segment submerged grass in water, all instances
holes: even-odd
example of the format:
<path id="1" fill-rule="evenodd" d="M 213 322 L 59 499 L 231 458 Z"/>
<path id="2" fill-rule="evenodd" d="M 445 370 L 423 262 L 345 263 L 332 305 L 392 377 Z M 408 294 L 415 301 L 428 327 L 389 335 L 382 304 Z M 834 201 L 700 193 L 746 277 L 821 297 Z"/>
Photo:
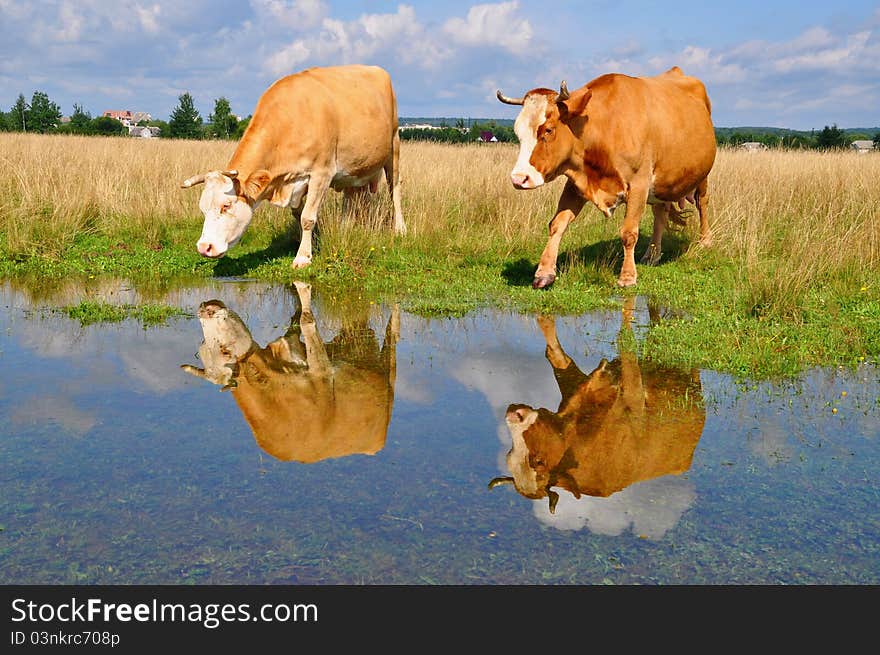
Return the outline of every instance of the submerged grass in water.
<path id="1" fill-rule="evenodd" d="M 81 301 L 79 304 L 62 308 L 61 311 L 84 326 L 100 323 L 120 322 L 131 318 L 140 321 L 145 328 L 162 324 L 172 317 L 188 316 L 192 314 L 175 307 L 154 304 L 132 305 L 127 304 L 119 305 L 98 301 Z"/>

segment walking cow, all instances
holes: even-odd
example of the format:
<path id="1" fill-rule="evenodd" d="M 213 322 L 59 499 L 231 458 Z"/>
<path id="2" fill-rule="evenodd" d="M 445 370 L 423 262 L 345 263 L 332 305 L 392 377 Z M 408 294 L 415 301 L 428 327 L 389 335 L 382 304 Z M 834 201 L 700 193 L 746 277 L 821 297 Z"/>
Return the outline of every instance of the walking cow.
<path id="1" fill-rule="evenodd" d="M 647 204 L 652 204 L 654 220 L 652 241 L 641 262 L 653 265 L 660 261 L 662 235 L 669 219 L 681 224 L 686 200 L 695 203 L 700 219 L 702 245 L 711 244 L 708 214 L 708 176 L 717 154 L 710 104 L 704 85 L 675 67 L 657 76 L 640 78 L 619 74 L 605 74 L 570 93 L 563 80 L 559 92 L 537 87 L 520 98 L 510 98 L 497 91 L 499 101 L 522 106 L 514 128 L 520 143 L 519 155 L 510 177 L 516 189 L 534 189 L 562 175 L 567 178 L 533 282 L 533 288 L 546 288 L 555 281 L 558 251 L 564 231 L 589 200 L 609 217 L 620 203 L 626 203 L 626 213 L 620 234 L 625 255 L 617 284 L 622 287 L 635 285 L 637 280 L 634 252 L 641 217 Z"/>

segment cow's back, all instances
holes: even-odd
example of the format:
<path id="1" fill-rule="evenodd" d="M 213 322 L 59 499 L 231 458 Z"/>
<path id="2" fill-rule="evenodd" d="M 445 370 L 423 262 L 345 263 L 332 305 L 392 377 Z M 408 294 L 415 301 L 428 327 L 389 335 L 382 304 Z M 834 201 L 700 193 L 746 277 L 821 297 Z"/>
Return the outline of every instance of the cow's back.
<path id="1" fill-rule="evenodd" d="M 716 143 L 711 116 L 711 106 L 705 87 L 698 79 L 685 75 L 677 67 L 654 77 L 633 77 L 621 74 L 605 74 L 587 84 L 592 93 L 587 113 L 589 119 L 580 127 L 586 144 L 604 151 L 615 160 L 616 167 L 628 178 L 649 166 L 661 194 L 668 185 L 674 187 L 670 192 L 673 196 L 681 191 L 677 186 L 690 186 L 687 191 L 691 190 L 694 184 L 706 176 L 714 164 Z M 679 184 L 683 170 L 688 171 L 688 180 Z"/>
<path id="2" fill-rule="evenodd" d="M 279 371 L 259 361 L 250 361 L 250 368 L 245 365 L 232 393 L 260 448 L 277 459 L 306 463 L 357 454 L 373 455 L 384 447 L 393 401 L 393 388 L 387 371 L 352 365 L 346 362 L 335 362 L 333 376 L 323 379 L 311 373 L 307 369 Z"/>
<path id="3" fill-rule="evenodd" d="M 640 378 L 637 389 L 623 389 L 623 380 L 627 372 L 617 368 L 621 363 L 626 369 L 627 363 L 624 358 L 609 365 L 615 377 L 620 375 L 618 396 L 610 405 L 597 414 L 574 417 L 568 424 L 567 441 L 576 466 L 569 472 L 583 494 L 604 497 L 638 482 L 666 475 L 685 473 L 690 467 L 694 451 L 703 431 L 705 420 L 699 374 L 653 366 L 649 363 L 636 364 L 635 375 Z"/>
<path id="4" fill-rule="evenodd" d="M 250 158 L 260 161 L 259 167 L 266 168 L 273 174 L 311 167 L 316 156 L 323 165 L 325 158 L 337 158 L 340 167 L 354 174 L 379 168 L 390 155 L 393 136 L 398 126 L 397 106 L 390 78 L 385 70 L 377 66 L 350 65 L 312 68 L 278 79 L 262 95 L 233 159 L 246 161 Z"/>

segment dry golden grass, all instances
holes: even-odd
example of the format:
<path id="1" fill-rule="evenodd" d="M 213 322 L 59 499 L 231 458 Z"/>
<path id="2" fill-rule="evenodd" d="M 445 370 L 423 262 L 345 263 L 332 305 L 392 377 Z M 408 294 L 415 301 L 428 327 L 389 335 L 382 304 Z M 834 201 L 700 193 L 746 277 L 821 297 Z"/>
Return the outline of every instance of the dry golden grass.
<path id="1" fill-rule="evenodd" d="M 82 232 L 139 235 L 148 243 L 158 241 L 166 228 L 197 214 L 197 196 L 182 193 L 179 183 L 193 173 L 226 161 L 235 145 L 224 142 L 186 142 L 106 137 L 56 136 L 7 133 L 0 135 L 0 226 L 5 233 L 7 246 L 13 252 L 57 255 Z"/>
<path id="2" fill-rule="evenodd" d="M 794 299 L 805 286 L 817 283 L 828 273 L 876 268 L 880 262 L 880 154 L 771 151 L 752 153 L 721 149 L 709 181 L 715 251 L 736 262 L 757 308 L 766 296 L 790 293 Z M 9 253 L 58 255 L 82 232 L 122 235 L 152 244 L 180 225 L 201 225 L 201 217 L 197 207 L 198 190 L 181 190 L 178 183 L 192 174 L 224 167 L 235 147 L 233 142 L 205 142 L 17 134 L 0 133 L 0 225 Z M 562 187 L 561 179 L 537 191 L 515 191 L 507 179 L 516 154 L 516 146 L 508 144 L 445 145 L 404 141 L 401 145 L 401 170 L 404 214 L 409 231 L 408 238 L 433 247 L 440 253 L 485 242 L 504 243 L 512 253 L 526 243 L 543 245 L 547 225 Z M 597 223 L 605 238 L 617 237 L 620 215 L 610 222 L 589 205 L 577 223 Z M 274 228 L 289 221 L 289 212 L 265 206 L 259 210 L 254 223 Z M 338 231 L 342 195 L 330 194 L 322 215 L 326 228 Z M 382 188 L 370 214 L 377 228 L 391 215 L 387 193 Z"/>

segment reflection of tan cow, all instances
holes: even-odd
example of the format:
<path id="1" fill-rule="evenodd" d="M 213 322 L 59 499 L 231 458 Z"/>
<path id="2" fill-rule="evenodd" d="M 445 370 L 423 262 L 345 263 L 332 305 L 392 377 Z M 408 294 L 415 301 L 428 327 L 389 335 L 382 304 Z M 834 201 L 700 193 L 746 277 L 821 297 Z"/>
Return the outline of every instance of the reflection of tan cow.
<path id="1" fill-rule="evenodd" d="M 264 348 L 255 343 L 242 320 L 218 300 L 202 302 L 198 314 L 205 338 L 198 351 L 205 369 L 183 364 L 182 369 L 230 390 L 261 448 L 280 460 L 308 463 L 355 454 L 374 454 L 383 449 L 392 410 L 396 369 L 396 342 L 399 337 L 399 310 L 395 306 L 389 319 L 382 349 L 365 319 L 346 324 L 334 340 L 325 344 L 319 335 L 311 307 L 309 285 L 296 282 L 300 305 L 287 332 Z"/>
<path id="2" fill-rule="evenodd" d="M 489 485 L 490 489 L 500 484 L 513 483 L 520 494 L 531 499 L 549 498 L 550 512 L 554 510 L 559 497 L 552 487 L 565 489 L 579 499 L 582 494 L 606 497 L 634 483 L 670 474 L 681 474 L 689 469 L 694 450 L 703 430 L 705 416 L 698 370 L 686 372 L 639 362 L 635 353 L 622 346 L 620 357 L 609 363 L 605 359 L 588 375 L 583 374 L 558 342 L 553 318 L 539 317 L 538 322 L 547 344 L 546 353 L 563 397 L 557 412 L 511 404 L 506 411 L 506 422 L 512 438 L 512 446 L 507 456 L 507 464 L 512 476 L 495 478 Z M 623 340 L 629 334 L 633 301 L 629 298 L 620 335 Z"/>

